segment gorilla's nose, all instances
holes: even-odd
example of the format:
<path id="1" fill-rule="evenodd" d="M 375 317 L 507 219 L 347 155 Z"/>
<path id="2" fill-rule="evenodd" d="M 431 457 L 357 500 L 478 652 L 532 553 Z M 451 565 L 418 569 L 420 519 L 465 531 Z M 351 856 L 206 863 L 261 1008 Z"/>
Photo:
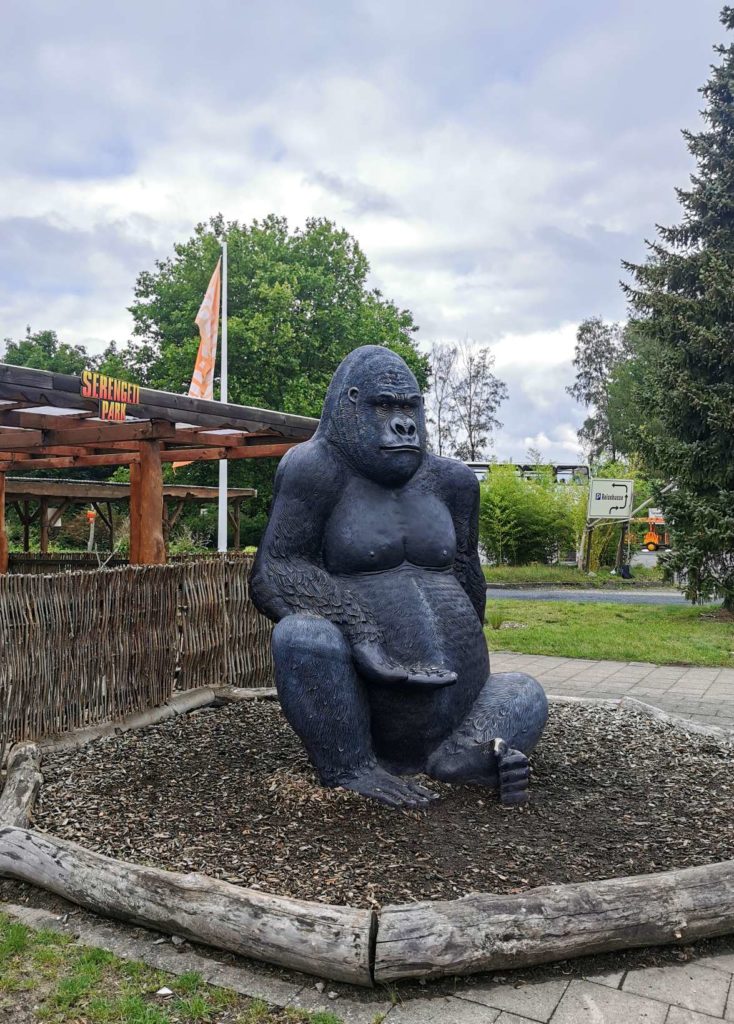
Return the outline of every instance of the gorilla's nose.
<path id="1" fill-rule="evenodd" d="M 415 423 L 407 417 L 397 416 L 391 420 L 390 424 L 392 431 L 402 439 L 409 441 L 415 441 L 417 432 Z"/>

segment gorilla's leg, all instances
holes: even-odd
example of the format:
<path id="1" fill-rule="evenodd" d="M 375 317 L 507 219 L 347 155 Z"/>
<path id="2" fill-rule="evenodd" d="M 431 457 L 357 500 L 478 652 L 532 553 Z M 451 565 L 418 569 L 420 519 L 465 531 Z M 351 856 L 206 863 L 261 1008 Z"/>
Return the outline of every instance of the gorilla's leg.
<path id="1" fill-rule="evenodd" d="M 416 783 L 393 776 L 378 765 L 372 748 L 369 709 L 362 683 L 354 669 L 349 646 L 338 628 L 326 619 L 315 615 L 295 614 L 282 619 L 274 628 L 272 643 L 277 691 L 285 716 L 302 741 L 321 780 L 327 786 L 342 786 L 391 805 L 422 806 L 434 798 L 434 794 Z"/>
<path id="2" fill-rule="evenodd" d="M 523 803 L 527 798 L 529 771 L 527 756 L 537 744 L 547 720 L 548 708 L 546 696 L 540 684 L 532 677 L 519 673 L 497 673 L 490 676 L 464 721 L 430 756 L 426 769 L 428 774 L 443 781 L 478 784 L 499 788 L 502 802 L 509 804 Z"/>

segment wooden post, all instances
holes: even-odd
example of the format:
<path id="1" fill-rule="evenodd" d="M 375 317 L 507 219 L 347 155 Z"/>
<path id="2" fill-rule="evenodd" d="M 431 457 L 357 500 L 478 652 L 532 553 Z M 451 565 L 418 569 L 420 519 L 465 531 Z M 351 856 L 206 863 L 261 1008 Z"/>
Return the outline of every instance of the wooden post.
<path id="1" fill-rule="evenodd" d="M 166 553 L 163 532 L 163 480 L 160 447 L 160 441 L 140 441 L 139 528 L 138 564 L 166 564 Z"/>
<path id="2" fill-rule="evenodd" d="M 49 532 L 48 523 L 48 499 L 43 496 L 40 500 L 40 550 L 42 554 L 48 553 Z"/>
<path id="3" fill-rule="evenodd" d="M 112 502 L 108 502 L 106 503 L 108 518 L 109 539 L 110 545 L 110 551 L 114 552 L 115 549 L 114 522 Z"/>
<path id="4" fill-rule="evenodd" d="M 585 546 L 583 566 L 583 571 L 589 573 L 591 568 L 592 546 L 592 539 L 593 527 L 587 526 L 585 542 Z"/>
<path id="5" fill-rule="evenodd" d="M 23 549 L 26 554 L 30 551 L 30 524 L 31 520 L 29 506 L 29 502 L 24 499 L 23 504 L 22 524 L 23 526 Z"/>
<path id="6" fill-rule="evenodd" d="M 6 487 L 6 478 L 4 472 L 0 472 L 0 574 L 6 574 L 8 570 L 8 541 L 6 529 L 5 509 Z"/>
<path id="7" fill-rule="evenodd" d="M 240 550 L 240 500 L 235 498 L 228 502 L 228 517 L 233 533 L 233 550 Z"/>
<path id="8" fill-rule="evenodd" d="M 139 462 L 132 462 L 130 466 L 129 526 L 129 564 L 139 564 L 140 513 L 140 466 Z"/>
<path id="9" fill-rule="evenodd" d="M 615 570 L 620 573 L 624 559 L 625 536 L 631 524 L 626 522 L 621 524 L 621 529 L 617 547 L 615 562 Z"/>

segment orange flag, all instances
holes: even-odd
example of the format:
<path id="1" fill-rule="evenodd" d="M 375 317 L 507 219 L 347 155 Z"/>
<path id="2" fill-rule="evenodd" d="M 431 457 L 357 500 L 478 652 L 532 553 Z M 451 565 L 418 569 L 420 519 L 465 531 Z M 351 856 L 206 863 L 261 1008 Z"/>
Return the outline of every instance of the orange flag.
<path id="1" fill-rule="evenodd" d="M 219 321 L 221 288 L 221 256 L 213 273 L 206 293 L 195 319 L 200 333 L 200 343 L 189 392 L 190 397 L 213 400 L 213 383 Z"/>
<path id="2" fill-rule="evenodd" d="M 205 295 L 195 319 L 200 335 L 200 342 L 189 391 L 189 397 L 213 400 L 213 384 L 219 322 L 221 287 L 221 257 L 219 258 Z M 174 462 L 173 469 L 190 464 L 186 462 Z"/>

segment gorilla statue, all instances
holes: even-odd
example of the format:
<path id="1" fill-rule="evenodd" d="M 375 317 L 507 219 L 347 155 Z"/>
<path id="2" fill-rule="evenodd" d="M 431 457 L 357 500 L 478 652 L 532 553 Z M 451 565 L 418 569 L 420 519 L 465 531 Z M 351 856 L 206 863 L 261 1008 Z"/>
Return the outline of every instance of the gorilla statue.
<path id="1" fill-rule="evenodd" d="M 483 627 L 486 591 L 477 552 L 479 490 L 474 473 L 460 462 L 428 454 L 423 402 L 415 377 L 401 358 L 384 347 L 370 345 L 353 350 L 337 368 L 328 390 L 320 423 L 312 439 L 289 450 L 278 468 L 270 519 L 253 567 L 250 592 L 257 607 L 275 622 L 272 643 L 277 691 L 286 717 L 301 739 L 324 785 L 344 787 L 394 806 L 423 807 L 436 794 L 410 777 L 420 773 L 441 781 L 476 784 L 498 789 L 503 804 L 525 803 L 529 777 L 528 756 L 540 738 L 547 716 L 547 700 L 537 680 L 519 673 L 491 674 Z"/>

